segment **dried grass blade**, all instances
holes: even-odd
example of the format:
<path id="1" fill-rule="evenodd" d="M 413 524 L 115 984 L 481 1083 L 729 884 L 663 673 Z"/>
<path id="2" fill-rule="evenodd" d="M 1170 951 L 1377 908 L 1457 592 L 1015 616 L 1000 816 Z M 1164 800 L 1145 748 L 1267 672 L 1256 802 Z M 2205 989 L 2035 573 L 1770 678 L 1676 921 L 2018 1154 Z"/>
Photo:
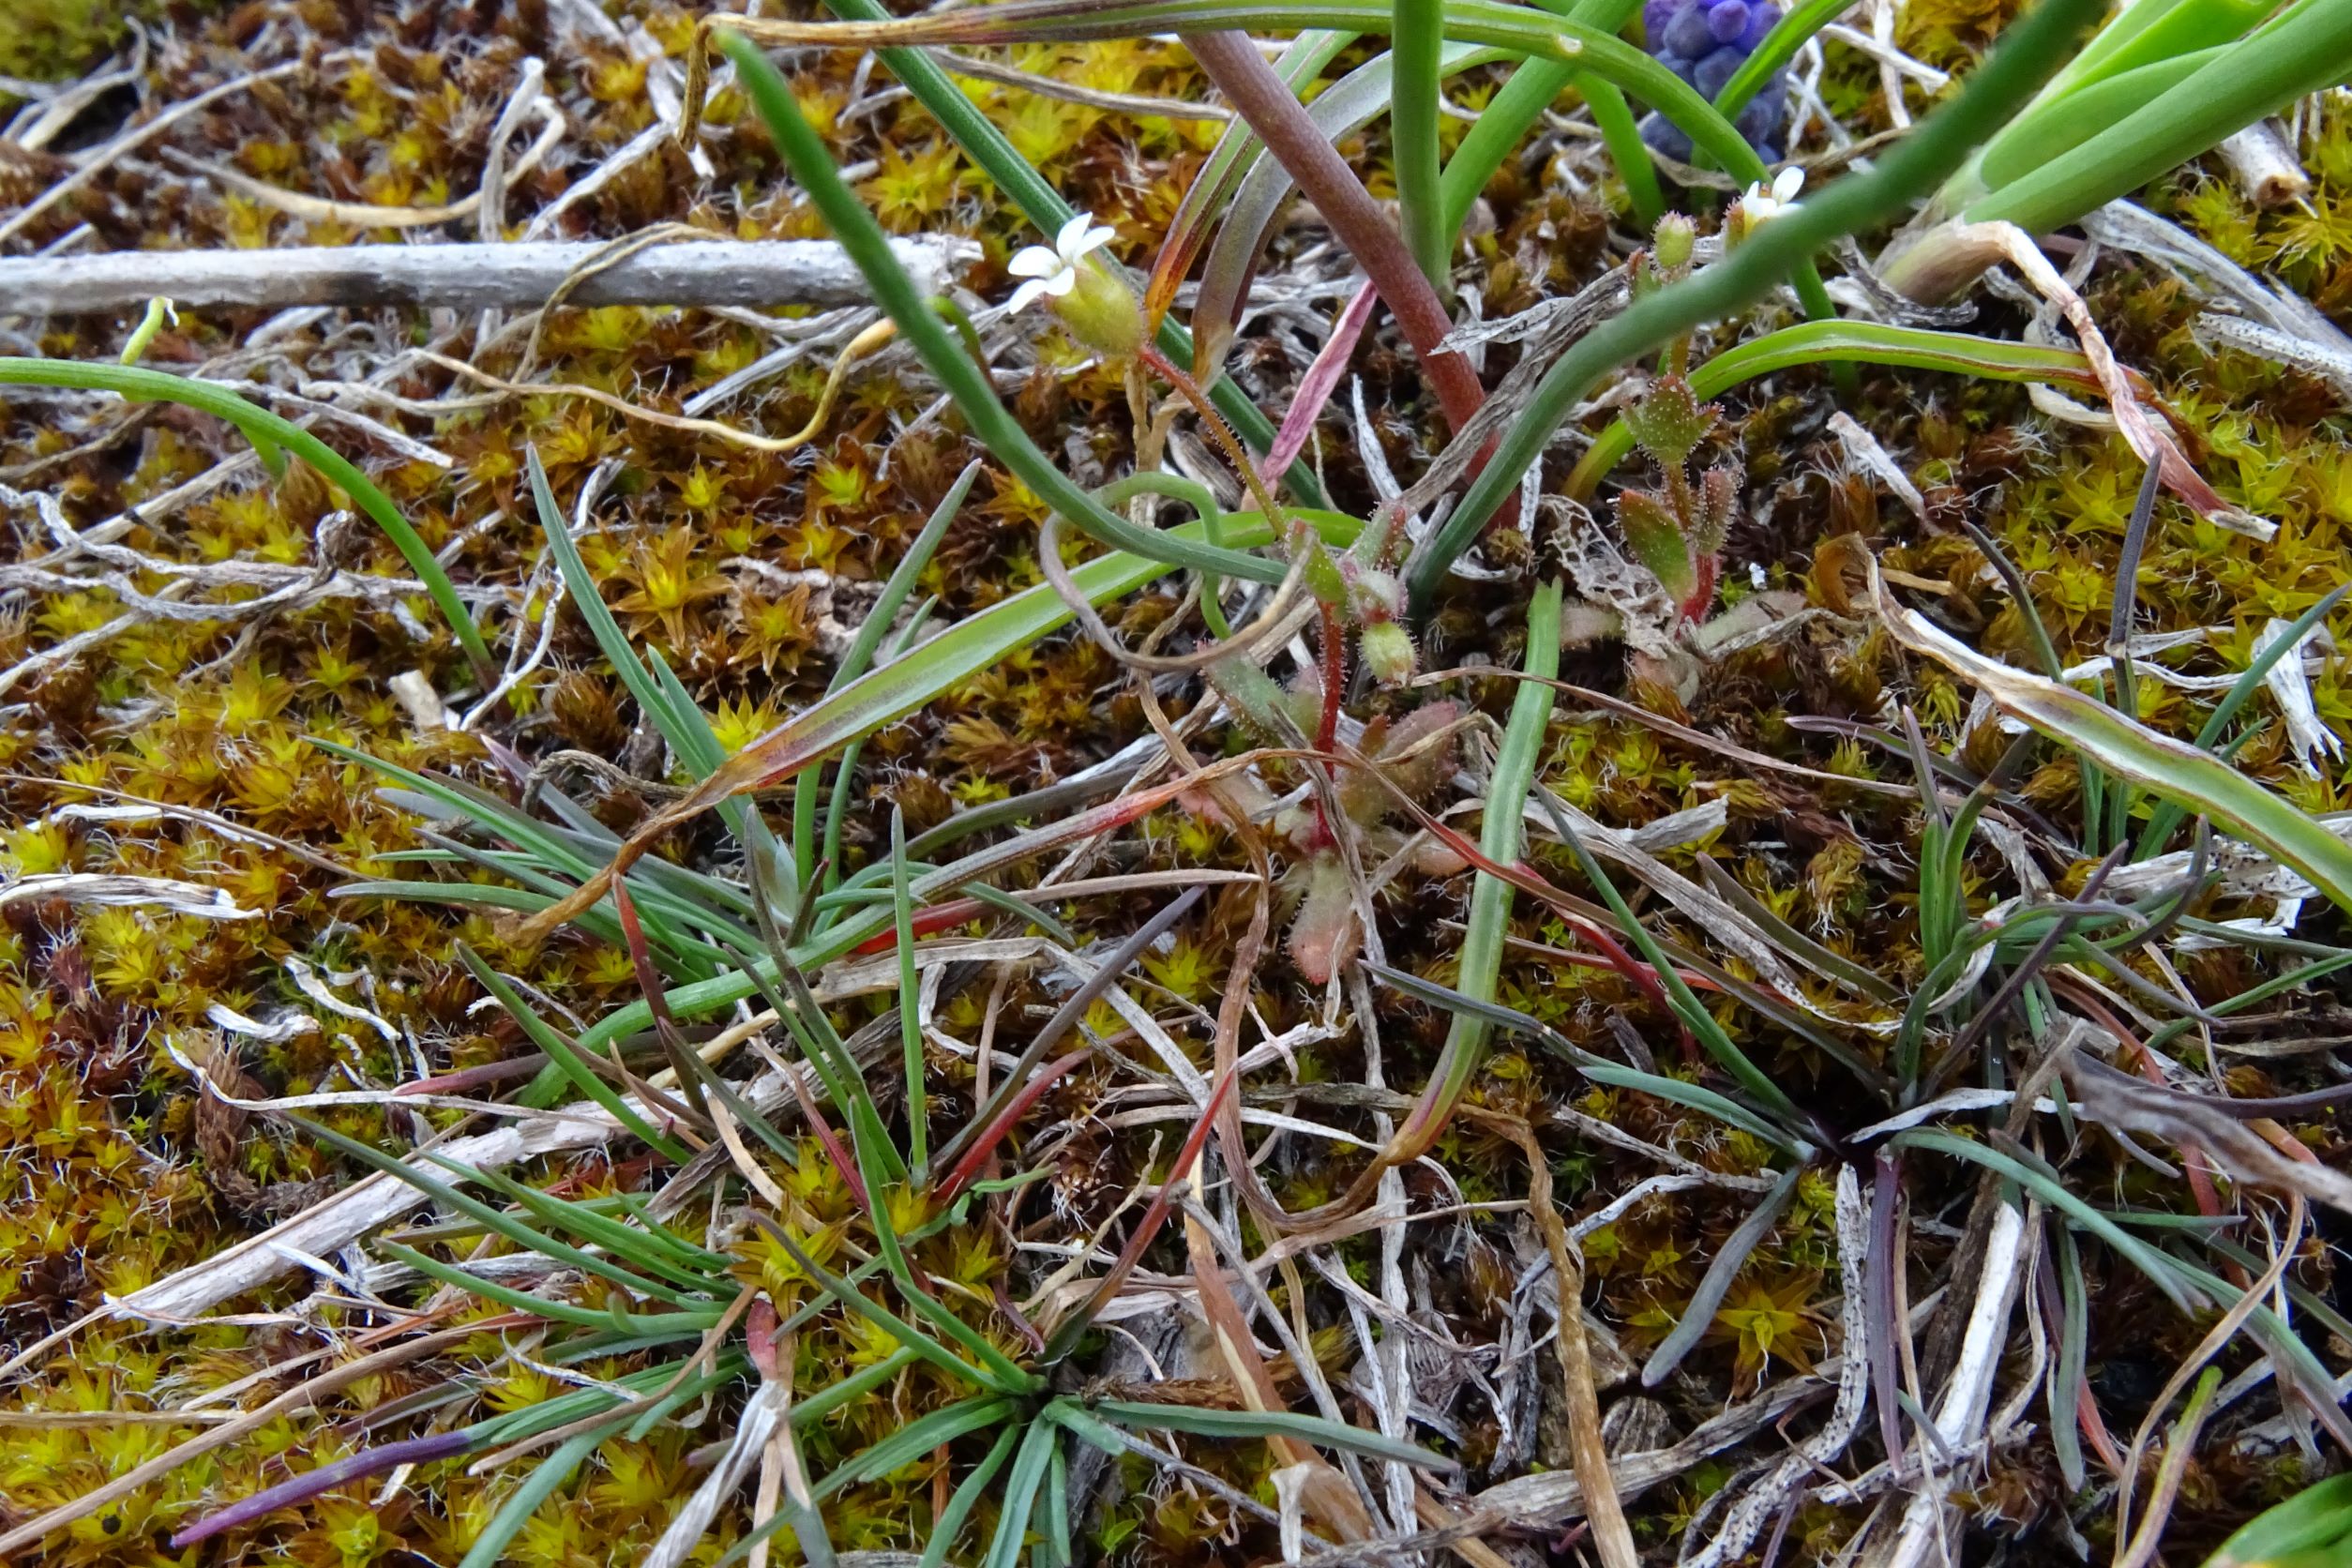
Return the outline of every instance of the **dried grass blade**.
<path id="1" fill-rule="evenodd" d="M 2156 731 L 2062 684 L 2019 671 L 1976 652 L 1895 600 L 1873 563 L 1869 587 L 1882 620 L 1899 642 L 1978 685 L 1999 707 L 2057 742 L 2092 757 L 2103 768 L 2224 823 L 2295 869 L 2341 907 L 2352 911 L 2352 848 L 2292 805 L 2204 751 Z"/>

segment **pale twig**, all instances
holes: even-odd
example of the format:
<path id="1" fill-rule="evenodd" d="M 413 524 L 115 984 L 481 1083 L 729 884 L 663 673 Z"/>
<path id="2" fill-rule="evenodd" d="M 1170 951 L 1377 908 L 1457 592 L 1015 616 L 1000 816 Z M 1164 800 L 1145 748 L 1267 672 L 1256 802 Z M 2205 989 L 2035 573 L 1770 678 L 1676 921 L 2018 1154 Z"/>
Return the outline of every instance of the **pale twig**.
<path id="1" fill-rule="evenodd" d="M 1583 1326 L 1582 1274 L 1569 1237 L 1554 1202 L 1549 1161 L 1525 1122 L 1464 1106 L 1459 1113 L 1500 1133 L 1519 1147 L 1529 1164 L 1530 1184 L 1529 1208 L 1551 1260 L 1559 1304 L 1559 1331 L 1555 1337 L 1567 1399 L 1567 1419 L 1575 1470 L 1604 1568 L 1639 1568 L 1639 1554 L 1624 1514 L 1601 1434 L 1601 1424 L 1590 1351 Z"/>
<path id="2" fill-rule="evenodd" d="M 535 241 L 495 244 L 297 247 L 253 250 L 128 251 L 91 256 L 0 258 L 0 299 L 10 315 L 72 314 L 123 309 L 164 294 L 182 306 L 417 306 L 460 309 L 539 307 L 583 264 L 607 248 L 602 244 Z M 583 282 L 569 295 L 572 305 L 707 306 L 853 305 L 871 298 L 866 282 L 837 244 L 820 240 L 740 241 L 713 238 L 654 248 Z M 915 236 L 892 241 L 897 255 L 926 293 L 935 293 L 952 269 L 976 252 L 969 240 Z"/>

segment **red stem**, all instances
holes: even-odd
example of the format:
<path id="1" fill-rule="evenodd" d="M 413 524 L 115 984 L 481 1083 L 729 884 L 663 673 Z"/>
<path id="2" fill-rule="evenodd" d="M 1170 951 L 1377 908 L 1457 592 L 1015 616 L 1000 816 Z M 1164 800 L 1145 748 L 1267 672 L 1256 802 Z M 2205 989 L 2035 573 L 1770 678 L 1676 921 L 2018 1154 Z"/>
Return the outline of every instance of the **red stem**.
<path id="1" fill-rule="evenodd" d="M 912 934 L 919 938 L 955 927 L 982 914 L 987 906 L 977 898 L 958 897 L 914 912 L 912 924 Z M 897 942 L 896 930 L 886 930 L 858 944 L 852 951 L 861 956 L 894 949 Z"/>
<path id="2" fill-rule="evenodd" d="M 972 1146 L 939 1184 L 932 1203 L 936 1209 L 951 1204 L 982 1168 L 1007 1133 L 1060 1078 L 1087 1058 L 1091 1051 L 1083 1049 L 1067 1054 L 1046 1065 L 975 1138 Z"/>
<path id="3" fill-rule="evenodd" d="M 1392 220 L 1250 39 L 1236 30 L 1183 35 L 1196 60 L 1315 206 L 1371 280 L 1410 342 L 1452 429 L 1459 430 L 1485 400 L 1476 373 L 1459 354 L 1439 348 L 1453 324 L 1440 299 L 1418 266 Z M 1470 468 L 1474 475 L 1497 444 L 1485 443 Z M 1516 497 L 1495 514 L 1498 522 L 1513 515 Z"/>

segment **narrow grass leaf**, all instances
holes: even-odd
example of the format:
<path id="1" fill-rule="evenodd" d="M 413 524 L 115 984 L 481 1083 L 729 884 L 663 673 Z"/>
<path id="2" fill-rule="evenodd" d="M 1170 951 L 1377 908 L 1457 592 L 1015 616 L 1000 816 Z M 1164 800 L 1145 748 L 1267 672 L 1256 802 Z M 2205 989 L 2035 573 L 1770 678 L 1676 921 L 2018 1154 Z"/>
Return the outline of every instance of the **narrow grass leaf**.
<path id="1" fill-rule="evenodd" d="M 892 905 L 898 963 L 898 1003 L 909 1138 L 907 1166 L 919 1179 L 927 1174 L 929 1162 L 925 1051 L 921 1021 L 921 986 L 915 964 L 912 898 L 910 890 L 902 812 L 894 805 L 891 816 Z"/>
<path id="2" fill-rule="evenodd" d="M 1889 1144 L 1943 1153 L 1986 1167 L 2033 1191 L 2036 1196 L 2102 1239 L 2134 1266 L 2185 1313 L 2204 1305 L 2203 1295 L 2186 1286 L 2181 1265 L 2122 1229 L 2071 1191 L 2060 1178 L 2001 1151 L 1937 1129 L 1915 1129 L 1897 1134 Z"/>
<path id="3" fill-rule="evenodd" d="M 462 942 L 455 948 L 461 961 L 520 1026 L 533 1044 L 545 1052 L 581 1094 L 604 1109 L 641 1141 L 681 1166 L 690 1162 L 693 1153 L 658 1131 L 583 1061 L 578 1047 L 559 1031 L 543 1021 L 502 976 Z"/>
<path id="4" fill-rule="evenodd" d="M 415 1166 L 310 1119 L 289 1114 L 289 1119 L 314 1138 L 374 1169 L 407 1184 L 445 1206 L 467 1215 L 515 1244 L 551 1260 L 596 1274 L 632 1292 L 682 1306 L 700 1307 L 709 1299 L 640 1275 L 603 1256 L 588 1252 L 521 1221 L 511 1214 L 434 1177 Z"/>
<path id="5" fill-rule="evenodd" d="M 1999 126 L 2058 68 L 2075 39 L 2104 12 L 2104 0 L 2043 0 L 2006 32 L 1983 63 L 1966 79 L 1960 91 L 1863 173 L 1850 174 L 1765 225 L 1723 261 L 1651 295 L 1579 339 L 1547 370 L 1495 454 L 1440 529 L 1430 535 L 1408 570 L 1412 603 L 1425 610 L 1447 572 L 1547 447 L 1556 430 L 1604 378 L 1697 326 L 1726 319 L 1758 298 L 1817 250 L 1840 237 L 1892 218 L 1962 165 L 1970 150 Z"/>
<path id="6" fill-rule="evenodd" d="M 1538 679 L 1517 683 L 1498 754 L 1487 781 L 1479 848 L 1488 861 L 1507 867 L 1518 860 L 1523 834 L 1523 805 L 1534 784 L 1555 697 L 1545 681 L 1558 673 L 1562 586 L 1555 578 L 1537 586 L 1528 605 L 1525 671 Z M 1456 1012 L 1451 1018 L 1443 1048 L 1425 1093 L 1394 1139 L 1390 1150 L 1397 1163 L 1416 1157 L 1433 1144 L 1472 1079 L 1485 1054 L 1487 1025 L 1476 1013 Z M 1502 879 L 1481 871 L 1475 876 L 1457 962 L 1457 988 L 1467 999 L 1490 1001 L 1500 972 L 1512 900 L 1512 887 Z"/>
<path id="7" fill-rule="evenodd" d="M 1711 1325 L 1742 1265 L 1769 1233 L 1795 1192 L 1805 1168 L 1798 1165 L 1787 1169 L 1720 1247 L 1680 1319 L 1653 1352 L 1640 1373 L 1643 1387 L 1654 1388 L 1677 1368 Z"/>
<path id="8" fill-rule="evenodd" d="M 2062 684 L 2028 674 L 1978 653 L 1893 599 L 1873 565 L 1872 587 L 1881 618 L 1899 643 L 1934 659 L 1978 686 L 1997 705 L 2045 735 L 2094 758 L 2102 767 L 2231 828 L 2297 871 L 2342 908 L 2352 910 L 2352 848 L 2306 813 L 2202 749 L 2158 732 Z"/>
<path id="9" fill-rule="evenodd" d="M 1319 1416 L 1289 1411 L 1241 1410 L 1125 1400 L 1104 1399 L 1092 1402 L 1091 1410 L 1108 1420 L 1137 1428 L 1172 1431 L 1227 1440 L 1283 1437 L 1373 1457 L 1442 1471 L 1456 1469 L 1453 1461 L 1410 1442 Z"/>
<path id="10" fill-rule="evenodd" d="M 1000 1396 L 973 1396 L 927 1413 L 903 1425 L 842 1464 L 811 1489 L 818 1500 L 835 1495 L 847 1487 L 882 1478 L 908 1464 L 926 1458 L 935 1450 L 971 1433 L 997 1425 L 1019 1410 L 1015 1401 Z"/>
<path id="11" fill-rule="evenodd" d="M 139 367 L 0 356 L 0 384 L 32 384 L 113 392 L 133 401 L 168 401 L 181 404 L 228 421 L 251 442 L 274 475 L 283 476 L 285 452 L 298 456 L 338 488 L 384 530 L 451 629 L 477 676 L 487 684 L 495 683 L 499 669 L 447 575 L 430 548 L 385 493 L 348 460 L 307 430 L 216 384 Z"/>
<path id="12" fill-rule="evenodd" d="M 1016 1568 L 1025 1545 L 1031 1519 L 1050 1456 L 1059 1444 L 1059 1427 L 1043 1418 L 1033 1420 L 1018 1450 L 1003 1494 L 998 1526 L 985 1562 L 987 1568 Z"/>
<path id="13" fill-rule="evenodd" d="M 935 1520 L 917 1568 L 941 1568 L 975 1506 L 1010 1457 L 1017 1443 L 1023 1438 L 1024 1426 L 1008 1425 L 972 1472 L 954 1490 L 947 1506 Z"/>

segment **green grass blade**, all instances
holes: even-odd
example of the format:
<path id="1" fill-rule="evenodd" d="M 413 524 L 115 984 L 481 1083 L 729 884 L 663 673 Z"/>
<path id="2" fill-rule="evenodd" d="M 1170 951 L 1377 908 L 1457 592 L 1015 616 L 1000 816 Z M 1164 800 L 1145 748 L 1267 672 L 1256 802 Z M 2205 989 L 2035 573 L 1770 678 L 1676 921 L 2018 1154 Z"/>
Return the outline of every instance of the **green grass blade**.
<path id="1" fill-rule="evenodd" d="M 971 1434 L 1001 1424 L 1020 1410 L 1015 1401 L 997 1395 L 968 1397 L 911 1422 L 843 1463 L 812 1487 L 812 1496 L 821 1500 L 848 1487 L 882 1478 L 908 1464 L 926 1458 L 937 1448 Z"/>
<path id="2" fill-rule="evenodd" d="M 815 1262 L 782 1228 L 760 1214 L 753 1217 L 833 1299 L 861 1318 L 890 1334 L 903 1347 L 954 1378 L 997 1394 L 1020 1394 L 1033 1380 L 1024 1376 L 1007 1384 L 995 1374 L 962 1360 L 936 1340 Z M 882 1207 L 877 1194 L 876 1209 Z"/>
<path id="3" fill-rule="evenodd" d="M 982 466 L 975 458 L 951 486 L 891 574 L 825 687 L 828 695 L 865 674 L 896 616 L 931 560 L 964 503 Z M 805 885 L 813 871 L 816 837 L 817 769 L 796 778 L 792 807 L 792 835 L 798 884 Z M 845 777 L 852 763 L 845 757 L 838 772 Z M 827 838 L 834 837 L 828 823 Z"/>
<path id="4" fill-rule="evenodd" d="M 1811 1153 L 1811 1144 L 1715 1091 L 1664 1075 L 1599 1061 L 1583 1067 L 1584 1075 L 1597 1082 L 1643 1093 L 1700 1111 L 1744 1131 L 1797 1158 Z"/>
<path id="5" fill-rule="evenodd" d="M 926 1086 L 927 1067 L 921 1024 L 921 987 L 915 965 L 913 907 L 907 867 L 903 814 L 894 806 L 891 818 L 892 904 L 899 979 L 898 995 L 904 1083 L 909 1128 L 908 1167 L 919 1181 L 928 1170 L 927 1103 Z"/>
<path id="6" fill-rule="evenodd" d="M 2332 1545 L 2352 1558 L 2352 1474 L 2340 1474 L 2311 1485 L 2295 1497 L 2269 1509 L 2231 1535 L 2206 1563 L 2204 1568 L 2284 1568 L 2297 1554 L 2316 1553 Z"/>
<path id="7" fill-rule="evenodd" d="M 672 1235 L 659 1235 L 610 1217 L 584 1204 L 561 1199 L 499 1171 L 475 1168 L 450 1158 L 429 1147 L 416 1152 L 453 1174 L 484 1186 L 519 1204 L 545 1225 L 569 1232 L 580 1241 L 649 1274 L 657 1274 L 674 1285 L 705 1297 L 732 1289 L 725 1273 L 735 1260 L 728 1255 L 694 1246 Z"/>
<path id="8" fill-rule="evenodd" d="M 2352 8 L 2332 0 L 2308 1 L 2284 12 L 2278 22 L 2234 45 L 2196 72 L 2070 151 L 1968 205 L 1961 218 L 1966 222 L 2008 221 L 2034 234 L 2047 233 L 2198 156 L 2244 127 L 2300 98 L 2342 83 L 2352 53 Z"/>
<path id="9" fill-rule="evenodd" d="M 1712 100 L 1719 113 L 1735 118 L 1767 83 L 1802 50 L 1804 43 L 1851 8 L 1850 0 L 1804 0 L 1788 10 L 1758 44 Z"/>
<path id="10" fill-rule="evenodd" d="M 1529 601 L 1524 669 L 1536 678 L 1517 683 L 1500 749 L 1488 781 L 1481 831 L 1481 851 L 1489 860 L 1507 867 L 1518 859 L 1523 833 L 1523 805 L 1534 783 L 1554 703 L 1554 691 L 1546 682 L 1558 673 L 1562 585 L 1556 578 L 1538 585 Z M 1430 1093 L 1397 1136 L 1396 1157 L 1422 1153 L 1442 1129 L 1444 1119 L 1466 1091 L 1485 1054 L 1487 1022 L 1474 1014 L 1455 1013 L 1452 1018 Z M 1499 975 L 1514 891 L 1501 878 L 1482 871 L 1475 875 L 1457 965 L 1456 988 L 1467 998 L 1490 1001 Z"/>
<path id="11" fill-rule="evenodd" d="M 806 1398 L 795 1400 L 791 1414 L 791 1425 L 796 1429 L 813 1425 L 831 1412 L 891 1383 L 920 1357 L 911 1349 L 902 1348 L 857 1373 L 831 1384 Z"/>
<path id="12" fill-rule="evenodd" d="M 1108 546 L 1185 566 L 1272 584 L 1283 579 L 1285 566 L 1270 558 L 1211 547 L 1194 537 L 1141 529 L 1105 507 L 1060 470 L 999 400 L 985 368 L 977 365 L 916 290 L 891 250 L 886 235 L 841 178 L 820 137 L 809 128 L 787 84 L 758 47 L 738 34 L 720 31 L 716 41 L 737 66 L 740 80 L 802 188 L 860 270 L 903 337 L 949 392 L 978 443 L 1004 462 L 1043 502 L 1081 531 Z"/>
<path id="13" fill-rule="evenodd" d="M 526 448 L 527 475 L 542 530 L 572 602 L 626 687 L 681 758 L 694 764 L 697 736 L 692 726 L 680 723 L 671 701 L 635 652 L 622 627 L 603 601 L 599 585 L 580 554 L 535 447 Z"/>
<path id="14" fill-rule="evenodd" d="M 291 1119 L 316 1138 L 371 1168 L 414 1187 L 442 1204 L 465 1214 L 523 1249 L 595 1274 L 633 1292 L 692 1309 L 708 1304 L 708 1293 L 694 1294 L 641 1276 L 602 1256 L 587 1252 L 541 1230 L 397 1157 L 309 1119 L 289 1115 Z"/>
<path id="15" fill-rule="evenodd" d="M 1648 1094 L 1711 1115 L 1798 1158 L 1809 1157 L 1810 1146 L 1773 1123 L 1713 1090 L 1660 1074 L 1646 1072 L 1600 1058 L 1532 1017 L 1493 1002 L 1475 999 L 1416 975 L 1365 960 L 1364 969 L 1382 983 L 1416 1000 L 1529 1036 L 1567 1061 L 1592 1081 Z"/>
<path id="16" fill-rule="evenodd" d="M 2071 1191 L 2057 1174 L 1980 1143 L 1937 1129 L 1915 1129 L 1897 1134 L 1889 1142 L 1889 1147 L 1917 1148 L 1976 1163 L 2023 1185 L 2078 1225 L 2097 1235 L 2130 1262 L 2186 1314 L 2204 1304 L 2204 1297 L 2184 1281 L 2183 1271 L 2173 1259 L 2122 1229 Z"/>
<path id="17" fill-rule="evenodd" d="M 2202 725 L 2194 745 L 2209 752 L 2219 745 L 2230 723 L 2262 684 L 2270 671 L 2292 651 L 2299 655 L 2305 638 L 2352 594 L 2352 582 L 2341 584 L 2299 615 L 2248 665 Z M 2134 859 L 2145 859 L 2160 852 L 2187 814 L 2179 807 L 2164 803 L 2155 808 L 2137 843 Z"/>
<path id="18" fill-rule="evenodd" d="M 1805 1168 L 1799 1166 L 1787 1170 L 1721 1246 L 1674 1328 L 1656 1348 L 1640 1373 L 1643 1387 L 1654 1388 L 1676 1370 L 1710 1326 L 1741 1267 L 1769 1233 L 1794 1193 Z"/>
<path id="19" fill-rule="evenodd" d="M 1049 1568 L 1069 1568 L 1074 1560 L 1069 1530 L 1069 1504 L 1067 1455 L 1063 1445 L 1057 1442 L 1050 1451 L 1046 1482 L 1046 1557 Z"/>
<path id="20" fill-rule="evenodd" d="M 692 1152 L 658 1131 L 582 1061 L 580 1048 L 560 1032 L 545 1022 L 503 978 L 462 942 L 456 946 L 459 957 L 485 987 L 581 1094 L 604 1109 L 640 1139 L 682 1167 L 692 1159 Z"/>
<path id="21" fill-rule="evenodd" d="M 2011 342 L 1953 332 L 1847 320 L 1807 323 L 1765 334 L 1716 354 L 1688 376 L 1694 395 L 1704 401 L 1747 382 L 1786 369 L 1820 362 L 1871 364 L 1952 373 L 2002 381 L 2029 381 L 2095 390 L 2095 379 L 2085 357 L 2077 351 Z M 1603 479 L 1633 452 L 1636 444 L 1630 427 L 1620 417 L 1599 436 L 1571 475 L 1568 492 L 1581 499 L 1590 497 Z"/>
<path id="22" fill-rule="evenodd" d="M 1641 136 L 1637 120 L 1616 84 L 1597 79 L 1583 83 L 1587 106 L 1625 187 L 1634 221 L 1646 234 L 1653 230 L 1667 208 L 1648 148 Z"/>
<path id="23" fill-rule="evenodd" d="M 1393 82 L 1390 124 L 1402 234 L 1425 277 L 1442 298 L 1450 294 L 1450 256 L 1453 234 L 1443 226 L 1439 135 L 1442 87 L 1440 66 L 1446 0 L 1395 0 L 1393 28 Z"/>
<path id="24" fill-rule="evenodd" d="M 613 1330 L 617 1320 L 611 1309 L 593 1309 L 542 1297 L 434 1259 L 400 1243 L 386 1241 L 379 1244 L 387 1255 L 436 1281 L 485 1300 L 536 1316 L 587 1329 Z M 690 1325 L 697 1330 L 706 1330 L 719 1319 L 724 1309 L 714 1305 L 708 1311 L 627 1317 L 630 1324 Z"/>
<path id="25" fill-rule="evenodd" d="M 520 1487 L 507 1497 L 473 1543 L 458 1568 L 497 1568 L 510 1560 L 506 1550 L 541 1506 L 555 1494 L 594 1451 L 627 1423 L 625 1417 L 568 1439 L 535 1466 Z"/>
<path id="26" fill-rule="evenodd" d="M 1043 235 L 1051 238 L 1076 213 L 935 61 L 917 49 L 892 48 L 877 51 L 880 60 L 942 126 L 951 139 L 988 174 Z M 1192 336 L 1172 320 L 1162 320 L 1156 340 L 1173 363 L 1194 369 L 1217 408 L 1252 447 L 1262 453 L 1272 445 L 1275 427 L 1241 389 L 1214 373 L 1214 368 L 1195 365 Z M 1319 507 L 1327 504 L 1319 480 L 1306 461 L 1293 461 L 1283 481 L 1304 505 Z M 1345 35 L 1325 35 L 1325 42 L 1314 48 L 1300 40 L 1297 62 L 1306 80 L 1349 41 Z M 890 20 L 891 14 L 876 0 L 824 0 L 829 9 L 845 20 L 872 23 Z"/>
<path id="27" fill-rule="evenodd" d="M 1546 58 L 1525 58 L 1470 128 L 1448 161 L 1441 181 L 1446 233 L 1458 236 L 1472 205 L 1503 162 L 1516 152 L 1526 136 L 1560 95 L 1579 80 L 1579 68 L 1574 62 Z M 1638 8 L 1638 0 L 1579 0 L 1545 8 L 1603 34 L 1621 34 Z M 1632 159 L 1620 160 L 1620 172 L 1632 190 Z M 1642 171 L 1655 179 L 1646 149 L 1637 159 Z"/>
<path id="28" fill-rule="evenodd" d="M 2077 36 L 2103 11 L 2103 0 L 2040 0 L 1967 79 L 1960 92 L 1865 173 L 1849 175 L 1769 223 L 1724 260 L 1642 300 L 1581 339 L 1553 365 L 1446 523 L 1427 540 L 1408 572 L 1412 602 L 1425 610 L 1449 568 L 1518 484 L 1569 415 L 1606 377 L 1697 326 L 1727 318 L 1756 300 L 1806 259 L 1838 238 L 1892 218 L 1945 178 L 2048 77 Z"/>
<path id="29" fill-rule="evenodd" d="M 2296 870 L 2340 907 L 2352 911 L 2352 848 L 2308 814 L 2202 749 L 2158 732 L 2073 688 L 1987 658 L 1901 605 L 1874 579 L 1881 616 L 1897 641 L 1914 652 L 1928 656 L 1983 689 L 2000 708 L 2053 740 L 2089 756 L 2110 776 L 2119 776 L 2186 808 L 2208 815 Z"/>
<path id="30" fill-rule="evenodd" d="M 1750 1095 L 1795 1128 L 1809 1124 L 1788 1095 L 1745 1055 L 1681 978 L 1677 965 L 1632 911 L 1598 862 L 1565 819 L 1552 805 L 1548 795 L 1539 795 L 1557 834 L 1575 854 L 1584 873 L 1614 914 L 1621 930 L 1652 970 L 1680 1018 L 1716 1061 Z"/>
<path id="31" fill-rule="evenodd" d="M 954 1490 L 947 1506 L 935 1520 L 917 1568 L 941 1568 L 974 1507 L 1010 1457 L 1025 1428 L 1008 1425 L 972 1472 Z"/>
<path id="32" fill-rule="evenodd" d="M 850 742 L 841 750 L 834 765 L 833 787 L 824 814 L 822 852 L 828 887 L 837 885 L 844 862 L 843 843 L 855 772 L 865 743 L 862 739 Z M 895 641 L 889 653 L 895 659 L 917 643 L 935 600 L 927 600 L 912 616 L 903 633 Z"/>
<path id="33" fill-rule="evenodd" d="M 1051 1421 L 1040 1418 L 1031 1422 L 1007 1479 L 998 1525 L 984 1568 L 1016 1568 L 1027 1537 L 1029 1524 L 1050 1456 L 1058 1445 L 1059 1429 Z"/>
<path id="34" fill-rule="evenodd" d="M 494 684 L 499 670 L 450 580 L 429 547 L 384 492 L 349 461 L 307 430 L 218 384 L 138 367 L 58 360 L 0 357 L 0 384 L 32 384 L 113 392 L 133 401 L 173 401 L 223 419 L 246 436 L 275 473 L 283 469 L 283 452 L 298 456 L 338 488 L 384 530 L 451 629 L 480 680 Z"/>

